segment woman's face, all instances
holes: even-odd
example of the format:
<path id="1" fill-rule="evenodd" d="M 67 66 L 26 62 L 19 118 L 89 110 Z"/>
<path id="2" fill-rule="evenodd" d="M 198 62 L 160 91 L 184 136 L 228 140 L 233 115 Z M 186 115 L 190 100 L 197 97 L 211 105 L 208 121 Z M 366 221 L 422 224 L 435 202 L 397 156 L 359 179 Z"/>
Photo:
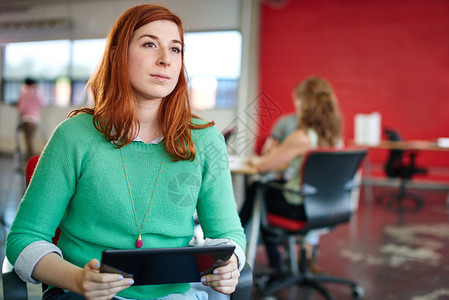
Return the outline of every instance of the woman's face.
<path id="1" fill-rule="evenodd" d="M 131 85 L 138 101 L 153 100 L 160 100 L 170 94 L 174 89 L 178 81 L 182 65 L 182 51 L 183 47 L 177 26 L 174 22 L 163 20 L 148 23 L 135 31 L 129 44 L 128 59 L 128 69 Z"/>

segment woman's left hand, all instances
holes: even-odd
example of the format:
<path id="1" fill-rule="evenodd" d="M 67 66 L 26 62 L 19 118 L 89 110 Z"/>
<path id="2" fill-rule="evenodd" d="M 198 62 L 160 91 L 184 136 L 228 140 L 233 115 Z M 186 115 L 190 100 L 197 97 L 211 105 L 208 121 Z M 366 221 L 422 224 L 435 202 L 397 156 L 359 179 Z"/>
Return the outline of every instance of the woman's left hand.
<path id="1" fill-rule="evenodd" d="M 257 167 L 259 164 L 261 160 L 261 157 L 259 156 L 253 156 L 248 159 L 248 163 L 249 165 Z"/>
<path id="2" fill-rule="evenodd" d="M 214 290 L 224 294 L 230 294 L 234 292 L 238 283 L 238 280 L 240 276 L 240 273 L 238 269 L 238 259 L 234 253 L 229 260 L 226 265 L 214 269 L 213 274 L 206 275 L 201 278 L 201 282 L 206 286 L 210 286 Z"/>

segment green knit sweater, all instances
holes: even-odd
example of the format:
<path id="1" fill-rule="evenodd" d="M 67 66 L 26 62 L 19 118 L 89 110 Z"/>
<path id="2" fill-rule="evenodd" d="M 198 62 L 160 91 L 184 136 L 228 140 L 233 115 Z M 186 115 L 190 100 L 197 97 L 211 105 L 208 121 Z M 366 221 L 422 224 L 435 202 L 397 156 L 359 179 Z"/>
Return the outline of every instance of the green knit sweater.
<path id="1" fill-rule="evenodd" d="M 51 241 L 57 227 L 62 231 L 58 244 L 66 260 L 82 268 L 92 257 L 100 260 L 102 251 L 106 249 L 130 249 L 135 247 L 138 230 L 119 149 L 115 148 L 93 125 L 93 116 L 82 114 L 65 120 L 58 126 L 42 154 L 32 179 L 21 203 L 7 239 L 7 257 L 14 264 L 21 251 L 29 244 L 41 240 Z M 245 236 L 237 213 L 224 140 L 220 132 L 214 126 L 191 132 L 198 152 L 195 160 L 174 162 L 166 155 L 155 195 L 142 230 L 143 248 L 176 247 L 187 246 L 193 235 L 193 215 L 196 208 L 205 237 L 214 239 L 223 238 L 233 240 L 245 249 Z M 146 214 L 159 172 L 164 152 L 162 144 L 147 144 L 140 142 L 134 142 L 122 148 L 127 173 L 138 220 L 141 226 Z M 117 294 L 124 297 L 138 299 L 152 299 L 176 292 L 185 292 L 190 288 L 189 284 L 172 284 L 174 285 L 133 286 Z"/>

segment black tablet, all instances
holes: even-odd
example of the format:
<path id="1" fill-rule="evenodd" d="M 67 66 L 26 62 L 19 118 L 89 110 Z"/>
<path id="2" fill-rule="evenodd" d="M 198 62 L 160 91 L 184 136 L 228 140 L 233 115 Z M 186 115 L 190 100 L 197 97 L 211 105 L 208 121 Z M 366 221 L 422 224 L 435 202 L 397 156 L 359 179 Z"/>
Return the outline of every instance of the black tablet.
<path id="1" fill-rule="evenodd" d="M 235 246 L 198 246 L 196 247 L 162 248 L 150 249 L 109 250 L 104 250 L 102 253 L 100 272 L 109 273 L 119 273 L 126 277 L 132 277 L 135 285 L 170 284 L 175 283 L 196 282 L 200 281 L 201 276 L 211 273 L 214 267 L 225 264 L 230 258 L 234 252 Z"/>

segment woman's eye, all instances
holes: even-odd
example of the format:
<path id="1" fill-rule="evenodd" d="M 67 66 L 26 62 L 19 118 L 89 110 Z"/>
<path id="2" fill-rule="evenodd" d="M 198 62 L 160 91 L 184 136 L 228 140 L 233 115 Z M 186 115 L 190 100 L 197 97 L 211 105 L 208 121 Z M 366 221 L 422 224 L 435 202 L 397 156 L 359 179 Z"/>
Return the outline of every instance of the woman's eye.
<path id="1" fill-rule="evenodd" d="M 177 47 L 173 47 L 171 48 L 174 53 L 181 53 L 182 49 L 181 51 L 181 48 Z"/>
<path id="2" fill-rule="evenodd" d="M 155 44 L 152 42 L 148 42 L 144 44 L 144 47 L 149 47 L 147 48 L 155 47 Z"/>

